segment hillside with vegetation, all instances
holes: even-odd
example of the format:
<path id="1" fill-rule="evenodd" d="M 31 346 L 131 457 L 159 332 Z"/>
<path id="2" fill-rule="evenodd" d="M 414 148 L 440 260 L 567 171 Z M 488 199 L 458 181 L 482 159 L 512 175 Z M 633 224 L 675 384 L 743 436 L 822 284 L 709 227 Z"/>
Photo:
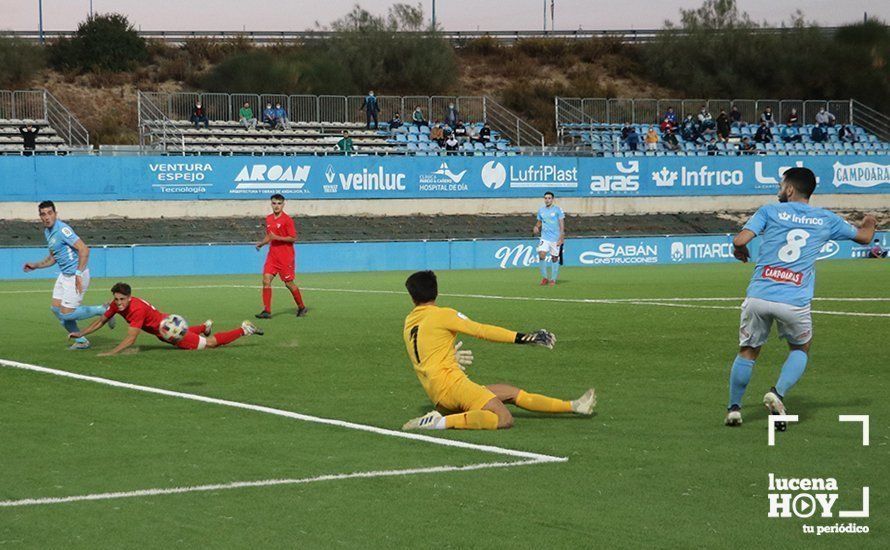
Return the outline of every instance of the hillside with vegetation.
<path id="1" fill-rule="evenodd" d="M 886 113 L 890 110 L 890 31 L 883 21 L 870 20 L 826 34 L 797 11 L 780 32 L 752 34 L 763 27 L 738 10 L 735 0 L 706 0 L 699 9 L 681 10 L 679 23 L 665 22 L 666 33 L 650 44 L 625 44 L 613 39 L 522 39 L 508 46 L 488 37 L 452 44 L 428 27 L 421 7 L 399 4 L 380 17 L 357 7 L 331 26 L 332 38 L 296 45 L 286 43 L 258 46 L 243 38 L 221 41 L 192 39 L 179 46 L 141 39 L 130 21 L 117 14 L 98 15 L 82 23 L 74 36 L 39 46 L 17 39 L 0 37 L 0 89 L 47 88 L 75 113 L 89 130 L 93 143 L 137 143 L 136 90 L 358 95 L 373 89 L 380 95 L 491 95 L 553 138 L 553 96 L 591 97 L 700 98 L 855 98 Z"/>

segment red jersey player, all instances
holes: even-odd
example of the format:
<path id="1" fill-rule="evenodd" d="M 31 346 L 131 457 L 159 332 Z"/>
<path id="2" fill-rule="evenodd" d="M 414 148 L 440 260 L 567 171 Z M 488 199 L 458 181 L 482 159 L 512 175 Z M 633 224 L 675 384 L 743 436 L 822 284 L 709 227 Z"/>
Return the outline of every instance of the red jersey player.
<path id="1" fill-rule="evenodd" d="M 99 329 L 117 314 L 123 316 L 129 325 L 127 334 L 123 341 L 110 351 L 98 354 L 102 356 L 114 355 L 134 344 L 140 331 L 155 335 L 159 339 L 181 349 L 198 350 L 226 345 L 243 336 L 254 334 L 263 335 L 263 331 L 245 320 L 239 328 L 211 336 L 212 321 L 208 320 L 201 325 L 189 328 L 185 336 L 176 341 L 169 341 L 161 337 L 159 331 L 160 324 L 168 315 L 160 311 L 145 300 L 132 296 L 131 288 L 128 284 L 119 282 L 112 287 L 113 301 L 104 314 L 82 331 L 69 334 L 70 338 L 78 338 Z"/>
<path id="2" fill-rule="evenodd" d="M 305 316 L 308 311 L 304 303 L 299 289 L 294 282 L 295 274 L 295 259 L 294 244 L 297 239 L 296 229 L 292 218 L 283 211 L 285 200 L 281 194 L 276 194 L 271 197 L 272 214 L 266 216 L 266 233 L 264 239 L 256 245 L 257 250 L 261 249 L 264 245 L 269 244 L 269 249 L 262 276 L 262 296 L 264 308 L 256 317 L 263 319 L 271 318 L 271 311 L 272 291 L 271 284 L 274 277 L 278 275 L 291 293 L 298 308 L 296 313 L 298 317 Z"/>

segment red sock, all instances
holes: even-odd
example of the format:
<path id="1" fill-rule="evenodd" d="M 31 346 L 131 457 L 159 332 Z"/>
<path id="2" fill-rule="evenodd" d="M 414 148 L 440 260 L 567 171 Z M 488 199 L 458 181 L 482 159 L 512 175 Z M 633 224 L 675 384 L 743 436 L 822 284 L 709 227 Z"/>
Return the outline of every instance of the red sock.
<path id="1" fill-rule="evenodd" d="M 305 306 L 299 289 L 295 284 L 292 290 L 291 289 L 292 296 L 299 308 L 304 308 Z"/>
<path id="2" fill-rule="evenodd" d="M 272 291 L 272 287 L 264 287 L 262 290 L 262 298 L 264 306 L 264 311 L 271 312 Z"/>
<path id="3" fill-rule="evenodd" d="M 205 328 L 204 324 L 200 324 L 202 325 L 195 326 L 191 326 L 187 329 L 189 333 L 203 334 Z"/>
<path id="4" fill-rule="evenodd" d="M 244 335 L 243 329 L 240 328 L 224 332 L 218 333 L 215 336 L 218 345 L 222 346 L 231 343 L 239 338 Z"/>

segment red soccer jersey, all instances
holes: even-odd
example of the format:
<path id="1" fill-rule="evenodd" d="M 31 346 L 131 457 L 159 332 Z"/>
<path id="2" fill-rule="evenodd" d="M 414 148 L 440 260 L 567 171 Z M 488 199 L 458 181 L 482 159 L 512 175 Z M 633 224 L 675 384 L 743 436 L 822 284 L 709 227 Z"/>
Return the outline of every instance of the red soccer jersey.
<path id="1" fill-rule="evenodd" d="M 136 297 L 132 297 L 128 306 L 125 310 L 119 311 L 115 304 L 111 303 L 104 315 L 107 320 L 117 314 L 122 315 L 131 327 L 139 328 L 145 332 L 158 336 L 160 322 L 168 315 L 157 309 L 146 301 Z"/>
<path id="2" fill-rule="evenodd" d="M 292 237 L 297 237 L 295 225 L 292 218 L 283 211 L 277 218 L 274 214 L 269 214 L 266 218 L 266 229 L 267 233 L 279 236 Z M 293 263 L 294 257 L 294 245 L 291 243 L 273 240 L 269 244 L 268 259 L 274 259 L 280 263 Z"/>

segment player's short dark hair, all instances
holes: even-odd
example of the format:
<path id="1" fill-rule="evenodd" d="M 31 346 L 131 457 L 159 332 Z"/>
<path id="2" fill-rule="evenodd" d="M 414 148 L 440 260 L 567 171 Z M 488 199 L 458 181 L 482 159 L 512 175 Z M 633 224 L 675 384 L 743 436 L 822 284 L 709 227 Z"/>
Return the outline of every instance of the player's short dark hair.
<path id="1" fill-rule="evenodd" d="M 413 301 L 417 304 L 429 302 L 433 301 L 437 298 L 438 292 L 437 278 L 434 272 L 430 270 L 416 272 L 409 276 L 405 283 L 405 285 Z"/>
<path id="2" fill-rule="evenodd" d="M 117 282 L 111 289 L 112 294 L 121 294 L 127 296 L 131 296 L 132 290 L 129 284 L 121 282 Z"/>
<path id="3" fill-rule="evenodd" d="M 275 194 L 271 196 L 270 200 L 276 200 L 285 201 L 285 197 L 281 194 Z"/>
<path id="4" fill-rule="evenodd" d="M 544 193 L 544 197 L 547 197 L 548 195 L 552 198 L 555 198 L 555 196 L 553 192 L 552 191 L 548 191 Z"/>
<path id="5" fill-rule="evenodd" d="M 794 167 L 787 170 L 783 174 L 784 180 L 790 184 L 797 191 L 808 198 L 812 195 L 816 188 L 817 184 L 815 175 L 812 170 L 802 167 Z"/>
<path id="6" fill-rule="evenodd" d="M 46 208 L 51 208 L 55 213 L 56 209 L 53 201 L 47 200 L 40 202 L 38 206 L 38 211 L 43 209 Z"/>

